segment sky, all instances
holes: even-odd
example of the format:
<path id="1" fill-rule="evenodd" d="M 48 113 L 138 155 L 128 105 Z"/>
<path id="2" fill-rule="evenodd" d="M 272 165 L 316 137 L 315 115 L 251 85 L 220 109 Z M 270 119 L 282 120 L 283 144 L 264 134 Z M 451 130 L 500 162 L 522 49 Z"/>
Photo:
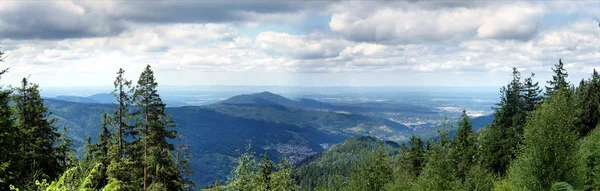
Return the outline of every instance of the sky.
<path id="1" fill-rule="evenodd" d="M 0 46 L 5 56 L 0 68 L 10 68 L 9 73 L 2 76 L 0 84 L 17 84 L 24 76 L 43 87 L 66 87 L 111 86 L 119 68 L 124 68 L 128 79 L 135 81 L 145 66 L 150 64 L 160 85 L 192 86 L 196 85 L 305 86 L 500 86 L 507 84 L 511 77 L 511 67 L 517 67 L 526 78 L 532 71 L 543 85 L 551 76 L 551 68 L 561 57 L 573 83 L 589 77 L 594 68 L 600 69 L 600 27 L 596 19 L 600 19 L 600 2 L 587 1 L 397 1 L 159 1 L 0 1 Z"/>

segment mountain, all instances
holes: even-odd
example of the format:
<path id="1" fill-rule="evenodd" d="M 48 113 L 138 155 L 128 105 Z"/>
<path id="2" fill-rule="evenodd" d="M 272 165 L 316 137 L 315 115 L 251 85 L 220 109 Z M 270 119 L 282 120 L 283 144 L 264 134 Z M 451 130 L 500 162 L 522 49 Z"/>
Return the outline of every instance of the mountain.
<path id="1" fill-rule="evenodd" d="M 90 99 L 85 97 L 75 96 L 59 96 L 55 97 L 50 99 L 52 99 L 66 101 L 72 102 L 85 103 L 98 103 L 98 101 L 96 100 Z"/>
<path id="2" fill-rule="evenodd" d="M 249 94 L 245 94 L 232 97 L 223 101 L 219 102 L 219 104 L 242 105 L 277 105 L 290 107 L 294 107 L 298 105 L 296 101 L 291 100 L 279 95 L 266 91 L 261 93 Z"/>
<path id="3" fill-rule="evenodd" d="M 361 152 L 364 152 L 379 149 L 380 143 L 383 143 L 384 149 L 391 155 L 397 154 L 400 146 L 396 142 L 388 141 L 383 141 L 374 137 L 366 136 L 357 136 L 348 139 L 340 143 L 333 146 L 326 151 L 309 157 L 299 163 L 296 169 L 295 174 L 300 185 L 305 188 L 311 187 L 318 183 L 321 180 L 328 177 L 333 177 L 333 175 L 340 175 L 345 177 L 349 176 L 353 168 L 359 161 L 361 156 Z"/>
<path id="4" fill-rule="evenodd" d="M 267 153 L 275 159 L 285 156 L 295 163 L 307 157 L 323 151 L 329 145 L 338 143 L 352 136 L 363 135 L 375 136 L 389 140 L 402 141 L 407 139 L 412 132 L 404 125 L 382 118 L 353 114 L 340 113 L 298 107 L 299 103 L 310 103 L 314 105 L 328 105 L 313 101 L 294 101 L 272 93 L 264 92 L 256 94 L 236 96 L 222 102 L 210 105 L 200 106 L 168 107 L 165 112 L 171 113 L 177 125 L 176 129 L 180 135 L 184 135 L 194 153 L 192 168 L 196 173 L 192 178 L 200 185 L 206 185 L 217 180 L 224 181 L 235 163 L 235 159 L 239 154 L 236 150 L 243 149 L 250 140 L 253 150 L 258 154 Z M 102 112 L 112 113 L 115 107 L 111 104 L 95 103 L 80 103 L 46 98 L 45 103 L 54 112 L 52 116 L 59 119 L 55 125 L 60 127 L 65 126 L 69 132 L 68 136 L 73 139 L 76 146 L 82 146 L 87 136 L 91 136 L 94 142 L 100 129 Z M 100 94 L 92 97 L 96 100 L 100 98 L 107 98 L 106 94 Z"/>
<path id="5" fill-rule="evenodd" d="M 490 115 L 477 117 L 471 118 L 472 128 L 473 126 L 472 130 L 475 131 L 480 130 L 478 129 L 484 128 L 487 124 L 491 124 L 494 119 L 494 115 L 492 114 Z"/>
<path id="6" fill-rule="evenodd" d="M 115 99 L 113 96 L 113 95 L 106 93 L 98 93 L 100 94 L 96 94 L 86 97 L 89 99 L 97 101 L 97 103 L 113 103 Z"/>
<path id="7" fill-rule="evenodd" d="M 372 112 L 400 112 L 423 113 L 429 113 L 431 114 L 436 113 L 434 108 L 404 103 L 385 101 L 387 102 L 364 102 L 345 104 L 331 104 L 317 101 L 313 99 L 301 98 L 297 100 L 291 100 L 279 95 L 266 91 L 261 93 L 238 95 L 222 101 L 216 104 L 233 105 L 246 105 L 281 106 L 301 108 L 314 110 L 314 109 L 340 112 L 351 113 L 357 113 L 362 114 Z"/>

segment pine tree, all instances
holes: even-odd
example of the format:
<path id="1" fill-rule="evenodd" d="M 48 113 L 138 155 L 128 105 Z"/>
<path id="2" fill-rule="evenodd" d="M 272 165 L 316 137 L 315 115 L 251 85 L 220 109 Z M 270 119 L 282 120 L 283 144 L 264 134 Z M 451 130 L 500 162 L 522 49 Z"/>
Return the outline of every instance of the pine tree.
<path id="1" fill-rule="evenodd" d="M 462 120 L 458 123 L 458 128 L 455 136 L 453 142 L 453 148 L 454 155 L 456 162 L 456 174 L 459 179 L 464 180 L 469 171 L 469 169 L 474 163 L 475 147 L 475 143 L 474 134 L 472 130 L 472 126 L 466 113 L 466 110 L 463 110 L 461 117 Z"/>
<path id="2" fill-rule="evenodd" d="M 165 114 L 165 105 L 162 101 L 158 93 L 157 88 L 158 84 L 155 80 L 153 71 L 148 64 L 145 69 L 139 77 L 134 95 L 135 105 L 140 109 L 139 114 L 143 119 L 136 126 L 142 128 L 138 131 L 141 132 L 143 145 L 144 187 L 145 191 L 148 185 L 155 184 L 159 184 L 170 190 L 180 190 L 181 186 L 176 164 L 173 162 L 171 153 L 175 150 L 174 145 L 166 140 L 176 138 L 176 131 L 167 129 L 174 127 L 174 123 L 171 119 L 170 115 Z"/>
<path id="3" fill-rule="evenodd" d="M 567 72 L 564 68 L 564 63 L 563 65 L 562 59 L 559 59 L 559 63 L 555 65 L 551 70 L 555 73 L 552 80 L 546 82 L 550 85 L 546 87 L 546 97 L 552 97 L 553 94 L 557 92 L 561 89 L 567 89 L 570 83 L 566 81 L 567 76 L 568 78 L 568 74 Z"/>

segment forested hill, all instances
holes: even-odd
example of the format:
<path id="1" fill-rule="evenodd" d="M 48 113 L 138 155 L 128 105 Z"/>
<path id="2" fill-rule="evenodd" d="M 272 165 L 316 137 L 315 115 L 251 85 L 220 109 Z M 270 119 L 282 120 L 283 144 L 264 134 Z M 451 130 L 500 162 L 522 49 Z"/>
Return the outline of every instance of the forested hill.
<path id="1" fill-rule="evenodd" d="M 356 165 L 358 165 L 362 158 L 367 157 L 369 151 L 378 150 L 381 145 L 387 154 L 392 155 L 398 154 L 400 145 L 395 142 L 380 140 L 374 137 L 366 136 L 357 136 L 348 139 L 340 143 L 335 145 L 326 151 L 309 157 L 299 163 L 295 170 L 295 176 L 298 180 L 298 184 L 302 187 L 312 187 L 323 183 L 320 181 L 327 181 L 333 178 L 341 178 L 350 176 L 352 171 Z"/>

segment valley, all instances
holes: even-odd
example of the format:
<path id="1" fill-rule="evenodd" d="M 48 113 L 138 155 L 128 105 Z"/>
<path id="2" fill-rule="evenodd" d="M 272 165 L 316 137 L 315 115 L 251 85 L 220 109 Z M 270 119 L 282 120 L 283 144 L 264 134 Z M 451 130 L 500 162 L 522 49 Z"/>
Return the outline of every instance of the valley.
<path id="1" fill-rule="evenodd" d="M 289 99 L 280 95 L 266 92 L 237 95 L 211 104 L 197 106 L 189 105 L 166 108 L 166 112 L 171 114 L 176 124 L 176 129 L 183 137 L 184 143 L 189 144 L 193 153 L 192 168 L 196 173 L 192 178 L 199 185 L 206 185 L 216 180 L 225 181 L 231 169 L 236 163 L 235 159 L 249 142 L 256 154 L 269 153 L 276 162 L 284 155 L 291 163 L 296 163 L 323 151 L 351 137 L 362 135 L 366 135 L 401 143 L 407 141 L 411 135 L 418 135 L 425 138 L 430 136 L 441 119 L 445 116 L 451 120 L 455 119 L 454 113 L 439 110 L 434 107 L 396 101 L 337 101 L 325 102 L 307 98 Z M 95 94 L 89 97 L 67 96 L 60 96 L 53 98 L 46 98 L 45 102 L 53 112 L 52 116 L 58 118 L 56 125 L 68 127 L 68 137 L 74 140 L 75 146 L 80 152 L 88 135 L 94 143 L 100 130 L 102 112 L 112 112 L 114 108 L 109 94 Z M 477 128 L 491 122 L 492 118 L 473 118 L 473 121 L 483 120 Z M 332 100 L 316 96 L 312 96 L 322 100 Z M 174 100 L 165 100 L 167 104 Z M 172 140 L 173 144 L 178 140 Z"/>

